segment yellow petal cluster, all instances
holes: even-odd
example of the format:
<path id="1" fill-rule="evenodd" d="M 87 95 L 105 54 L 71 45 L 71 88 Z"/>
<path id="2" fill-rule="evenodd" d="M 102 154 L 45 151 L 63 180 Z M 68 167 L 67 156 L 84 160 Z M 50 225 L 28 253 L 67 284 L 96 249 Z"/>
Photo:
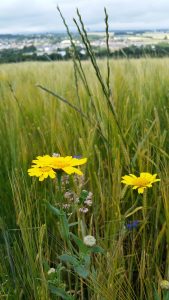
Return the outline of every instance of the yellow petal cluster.
<path id="1" fill-rule="evenodd" d="M 51 167 L 45 166 L 39 166 L 33 165 L 29 170 L 28 168 L 28 172 L 29 176 L 32 176 L 39 177 L 39 181 L 42 181 L 48 177 L 48 176 L 53 179 L 56 177 L 56 174 Z"/>
<path id="2" fill-rule="evenodd" d="M 133 189 L 138 189 L 138 193 L 141 194 L 143 193 L 146 188 L 152 187 L 152 184 L 158 181 L 160 181 L 160 179 L 156 179 L 157 174 L 152 175 L 152 174 L 145 172 L 142 173 L 141 172 L 139 178 L 132 174 L 126 175 L 122 177 L 122 181 L 121 182 L 127 185 L 129 185 L 133 186 Z"/>
<path id="3" fill-rule="evenodd" d="M 70 175 L 70 174 L 75 173 L 79 175 L 83 175 L 83 173 L 78 169 L 74 167 L 87 163 L 87 158 L 78 159 L 71 156 L 61 157 L 62 156 L 55 157 L 47 155 L 43 155 L 45 156 L 37 156 L 37 158 L 31 162 L 33 163 L 33 164 L 29 170 L 28 168 L 28 173 L 30 176 L 34 176 L 39 177 L 39 181 L 42 181 L 49 176 L 51 178 L 55 178 L 56 176 L 56 171 L 61 170 Z"/>

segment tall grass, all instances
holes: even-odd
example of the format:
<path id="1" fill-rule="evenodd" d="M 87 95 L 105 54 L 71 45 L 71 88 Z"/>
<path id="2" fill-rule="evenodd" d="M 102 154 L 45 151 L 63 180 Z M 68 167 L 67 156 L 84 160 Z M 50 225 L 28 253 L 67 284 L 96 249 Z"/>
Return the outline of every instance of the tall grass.
<path id="1" fill-rule="evenodd" d="M 94 196 L 92 213 L 86 216 L 87 232 L 96 236 L 97 243 L 105 249 L 105 254 L 93 258 L 95 272 L 87 280 L 79 279 L 70 268 L 68 276 L 65 271 L 58 271 L 57 287 L 66 286 L 67 291 L 76 290 L 76 299 L 141 299 L 154 299 L 154 289 L 160 293 L 159 283 L 162 278 L 169 279 L 169 206 L 168 202 L 169 192 L 169 138 L 168 134 L 169 120 L 169 59 L 142 59 L 138 60 L 126 60 L 110 61 L 110 69 L 113 75 L 110 79 L 110 87 L 113 92 L 113 101 L 118 121 L 126 143 L 121 139 L 116 120 L 110 112 L 102 89 L 90 62 L 83 62 L 83 68 L 87 75 L 90 96 L 78 76 L 78 96 L 77 92 L 77 81 L 73 82 L 74 70 L 72 62 L 27 63 L 1 66 L 0 77 L 0 193 L 1 200 L 0 211 L 0 296 L 9 299 L 58 299 L 48 291 L 46 272 L 50 266 L 59 267 L 59 255 L 65 251 L 65 245 L 58 235 L 57 220 L 48 213 L 43 205 L 43 200 L 47 200 L 51 203 L 56 204 L 56 194 L 53 185 L 48 180 L 43 184 L 28 178 L 27 171 L 33 158 L 39 155 L 56 152 L 65 155 L 74 155 L 81 154 L 89 159 L 85 169 L 85 188 L 93 192 Z M 120 183 L 121 177 L 130 171 L 137 175 L 142 171 L 158 174 L 161 182 L 148 189 L 146 194 L 138 199 L 140 209 L 126 219 L 126 213 L 135 202 L 136 192 L 126 188 Z M 43 86 L 71 102 L 74 106 L 79 107 L 82 114 L 52 95 L 38 88 L 37 84 Z M 125 224 L 134 219 L 139 219 L 139 228 L 132 230 L 124 229 Z M 102 74 L 107 76 L 107 60 L 98 62 Z"/>

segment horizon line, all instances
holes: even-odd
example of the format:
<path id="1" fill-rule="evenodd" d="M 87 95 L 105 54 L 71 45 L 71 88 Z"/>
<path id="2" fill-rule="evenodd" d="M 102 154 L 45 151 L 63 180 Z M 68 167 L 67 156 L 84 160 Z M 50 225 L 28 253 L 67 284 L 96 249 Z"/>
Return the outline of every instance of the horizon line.
<path id="1" fill-rule="evenodd" d="M 6 33 L 0 32 L 0 35 L 20 35 L 43 34 L 60 34 L 67 33 L 67 31 L 65 30 L 52 30 L 50 31 L 45 31 L 25 32 L 14 32 L 12 33 L 8 32 Z M 109 32 L 121 32 L 119 31 L 126 32 L 145 31 L 152 31 L 156 32 L 161 31 L 169 31 L 169 28 L 162 28 L 158 27 L 160 28 L 139 28 L 135 29 L 131 28 L 123 29 L 109 29 Z M 103 29 L 93 30 L 87 29 L 87 33 L 93 32 L 102 33 L 106 31 Z M 74 30 L 72 30 L 72 33 L 77 33 L 78 35 L 78 31 Z"/>

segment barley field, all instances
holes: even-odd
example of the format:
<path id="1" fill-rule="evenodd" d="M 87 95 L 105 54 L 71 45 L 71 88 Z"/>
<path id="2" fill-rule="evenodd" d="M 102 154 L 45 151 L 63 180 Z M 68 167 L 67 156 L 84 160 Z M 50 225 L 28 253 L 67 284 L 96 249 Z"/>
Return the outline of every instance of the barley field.
<path id="1" fill-rule="evenodd" d="M 111 300 L 169 300 L 169 126 L 169 59 L 154 59 L 146 58 L 137 60 L 111 60 L 108 76 L 106 59 L 98 61 L 99 71 L 104 81 L 104 87 L 100 82 L 91 63 L 87 60 L 81 63 L 85 76 L 80 76 L 76 71 L 72 62 L 27 63 L 2 65 L 0 69 L 0 246 L 0 299 L 46 300 L 50 299 Z M 77 168 L 83 172 L 83 176 L 76 174 L 69 175 L 63 171 L 53 179 L 49 177 L 42 181 L 36 176 L 29 176 L 28 171 L 36 157 L 46 155 L 52 156 L 57 157 L 72 156 L 79 160 L 87 157 L 87 161 Z M 157 174 L 158 181 L 146 187 L 143 193 L 138 193 L 138 189 L 121 182 L 124 175 L 133 174 L 138 177 L 143 173 Z M 107 83 L 110 91 L 107 99 L 104 90 Z"/>

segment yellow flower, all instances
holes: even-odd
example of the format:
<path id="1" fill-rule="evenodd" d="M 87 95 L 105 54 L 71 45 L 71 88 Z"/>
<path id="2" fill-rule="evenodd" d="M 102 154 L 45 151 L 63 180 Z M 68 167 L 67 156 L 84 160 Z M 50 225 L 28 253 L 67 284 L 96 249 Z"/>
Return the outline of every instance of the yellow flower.
<path id="1" fill-rule="evenodd" d="M 78 166 L 86 163 L 87 159 L 87 158 L 80 159 L 74 158 L 71 156 L 61 157 L 62 156 L 58 157 L 51 157 L 50 166 L 54 169 L 58 170 L 62 170 L 68 174 L 77 173 L 79 175 L 83 175 L 83 173 L 78 169 L 74 167 L 77 166 Z"/>
<path id="2" fill-rule="evenodd" d="M 39 177 L 39 181 L 42 181 L 49 176 L 50 178 L 54 179 L 56 176 L 56 174 L 51 167 L 47 166 L 38 166 L 34 165 L 34 166 L 31 167 L 33 168 L 28 169 L 28 172 L 29 176 L 34 176 Z"/>
<path id="3" fill-rule="evenodd" d="M 48 155 L 43 155 L 45 156 L 37 156 L 36 160 L 31 161 L 35 164 L 29 169 L 28 168 L 28 173 L 30 176 L 34 176 L 39 177 L 39 180 L 42 181 L 49 176 L 50 177 L 55 179 L 56 175 L 55 171 L 60 170 L 62 170 L 68 174 L 76 173 L 79 175 L 83 175 L 83 173 L 78 169 L 74 166 L 78 166 L 86 163 L 87 159 L 87 158 L 80 159 L 74 158 L 71 156 L 62 157 L 60 156 L 54 156 L 52 157 Z"/>
<path id="4" fill-rule="evenodd" d="M 52 157 L 48 155 L 43 155 L 45 156 L 37 156 L 37 159 L 33 160 L 32 162 L 38 166 L 40 167 L 49 166 L 49 165 L 51 161 L 51 159 Z"/>
<path id="5" fill-rule="evenodd" d="M 133 186 L 133 189 L 138 189 L 138 193 L 141 194 L 145 191 L 143 190 L 149 187 L 152 187 L 152 183 L 159 181 L 160 181 L 160 179 L 156 179 L 157 174 L 152 175 L 152 174 L 144 172 L 142 173 L 140 173 L 140 177 L 136 177 L 136 176 L 132 174 L 126 175 L 122 177 L 123 180 L 121 182 L 127 185 L 129 185 Z"/>

